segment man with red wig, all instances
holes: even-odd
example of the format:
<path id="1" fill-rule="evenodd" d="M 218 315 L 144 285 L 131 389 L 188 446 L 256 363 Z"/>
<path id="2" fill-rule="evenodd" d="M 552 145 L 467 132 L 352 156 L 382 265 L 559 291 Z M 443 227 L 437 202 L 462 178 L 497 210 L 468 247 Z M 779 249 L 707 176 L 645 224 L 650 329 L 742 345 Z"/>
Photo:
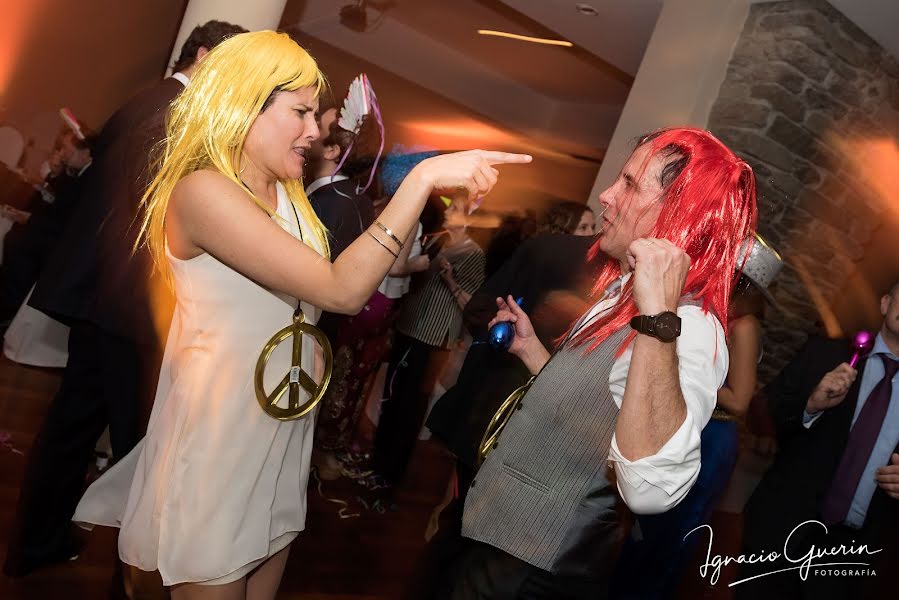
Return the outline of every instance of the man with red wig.
<path id="1" fill-rule="evenodd" d="M 466 499 L 463 534 L 470 544 L 440 591 L 440 597 L 458 599 L 604 598 L 626 528 L 628 510 L 642 515 L 663 512 L 678 504 L 696 480 L 700 465 L 700 434 L 711 415 L 729 363 L 725 338 L 727 308 L 742 242 L 754 231 L 756 218 L 755 181 L 751 167 L 705 130 L 678 128 L 658 131 L 643 137 L 610 188 L 598 197 L 605 210 L 601 233 L 591 249 L 591 257 L 602 251 L 612 259 L 599 273 L 594 288 L 595 302 L 560 340 L 552 354 L 538 341 L 528 317 L 510 298 L 497 300 L 499 311 L 494 321 L 512 321 L 516 335 L 510 349 L 534 375 L 522 400 L 512 406 L 506 426 L 481 467 Z"/>

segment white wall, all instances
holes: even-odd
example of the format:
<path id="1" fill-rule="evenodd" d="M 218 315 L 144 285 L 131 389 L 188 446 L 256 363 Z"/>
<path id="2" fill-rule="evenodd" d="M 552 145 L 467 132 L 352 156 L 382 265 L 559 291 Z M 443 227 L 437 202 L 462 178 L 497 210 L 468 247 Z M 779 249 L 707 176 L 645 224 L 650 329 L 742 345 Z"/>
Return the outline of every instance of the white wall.
<path id="1" fill-rule="evenodd" d="M 712 107 L 752 3 L 763 0 L 666 0 L 589 197 L 589 202 L 596 210 L 598 194 L 612 183 L 632 149 L 635 138 L 642 134 L 662 127 L 686 125 L 705 127 Z"/>

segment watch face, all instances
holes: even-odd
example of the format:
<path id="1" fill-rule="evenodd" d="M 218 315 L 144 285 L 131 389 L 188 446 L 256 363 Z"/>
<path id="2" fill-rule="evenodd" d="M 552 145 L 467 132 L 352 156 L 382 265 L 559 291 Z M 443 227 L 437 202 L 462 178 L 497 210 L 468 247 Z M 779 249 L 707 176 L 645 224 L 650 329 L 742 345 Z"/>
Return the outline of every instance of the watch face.
<path id="1" fill-rule="evenodd" d="M 671 312 L 665 312 L 656 317 L 654 330 L 658 338 L 663 341 L 672 341 L 676 339 L 680 333 L 680 318 L 675 314 Z"/>

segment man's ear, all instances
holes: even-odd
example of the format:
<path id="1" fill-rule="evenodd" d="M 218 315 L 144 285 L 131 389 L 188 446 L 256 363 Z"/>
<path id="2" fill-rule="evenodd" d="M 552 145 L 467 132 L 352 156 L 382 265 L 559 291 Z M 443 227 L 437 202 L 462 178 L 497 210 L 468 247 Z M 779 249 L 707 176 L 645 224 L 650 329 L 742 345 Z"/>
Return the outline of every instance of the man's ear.
<path id="1" fill-rule="evenodd" d="M 197 51 L 195 61 L 195 63 L 198 63 L 203 57 L 209 53 L 209 49 L 203 46 L 201 46 Z"/>
<path id="2" fill-rule="evenodd" d="M 331 144 L 333 145 L 324 146 L 322 155 L 324 159 L 335 162 L 339 160 L 341 151 L 339 144 Z"/>

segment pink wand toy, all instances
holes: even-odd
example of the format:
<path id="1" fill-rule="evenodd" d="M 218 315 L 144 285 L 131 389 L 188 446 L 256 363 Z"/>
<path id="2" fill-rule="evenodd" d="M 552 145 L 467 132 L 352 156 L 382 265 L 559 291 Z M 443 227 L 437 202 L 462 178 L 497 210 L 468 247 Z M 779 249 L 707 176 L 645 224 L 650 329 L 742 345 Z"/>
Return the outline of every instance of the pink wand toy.
<path id="1" fill-rule="evenodd" d="M 874 342 L 874 337 L 870 332 L 863 330 L 857 332 L 853 338 L 852 343 L 853 354 L 851 359 L 849 365 L 854 368 L 859 360 L 867 356 L 873 348 Z"/>

